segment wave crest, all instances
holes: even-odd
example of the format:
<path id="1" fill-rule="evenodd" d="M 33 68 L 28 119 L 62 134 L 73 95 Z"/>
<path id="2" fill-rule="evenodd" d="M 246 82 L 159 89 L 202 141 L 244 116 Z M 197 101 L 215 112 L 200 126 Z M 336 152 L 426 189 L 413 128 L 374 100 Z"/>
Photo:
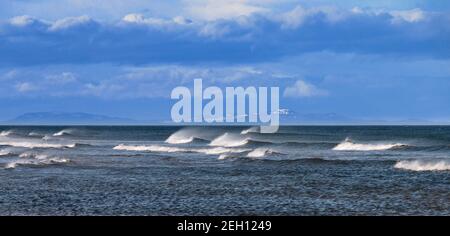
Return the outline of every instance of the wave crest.
<path id="1" fill-rule="evenodd" d="M 11 135 L 13 132 L 14 131 L 8 130 L 6 131 L 4 131 L 0 132 L 0 136 L 6 137 L 7 136 Z"/>
<path id="2" fill-rule="evenodd" d="M 0 151 L 0 156 L 5 156 L 13 154 L 13 153 L 7 150 L 3 149 L 1 150 Z"/>
<path id="3" fill-rule="evenodd" d="M 259 133 L 260 131 L 260 127 L 252 127 L 250 128 L 249 128 L 245 130 L 241 131 L 241 134 L 255 133 Z"/>
<path id="4" fill-rule="evenodd" d="M 174 152 L 189 152 L 200 153 L 208 155 L 217 155 L 225 153 L 240 153 L 244 152 L 249 151 L 249 149 L 245 149 L 227 148 L 223 147 L 205 148 L 184 148 L 168 146 L 156 145 L 131 145 L 119 144 L 112 149 L 116 150 L 137 151 L 161 152 L 173 153 Z"/>
<path id="5" fill-rule="evenodd" d="M 34 159 L 20 159 L 12 161 L 8 163 L 3 167 L 6 169 L 13 169 L 21 165 L 35 165 L 37 166 L 44 165 L 61 164 L 70 162 L 70 160 L 65 158 L 53 157 L 49 157 L 45 155 L 36 155 L 35 154 Z"/>
<path id="6" fill-rule="evenodd" d="M 348 138 L 345 139 L 345 140 L 333 148 L 333 150 L 338 151 L 378 151 L 387 150 L 395 148 L 407 146 L 407 145 L 400 143 L 371 143 L 373 144 L 368 143 L 364 144 L 360 143 L 355 143 Z"/>
<path id="7" fill-rule="evenodd" d="M 395 164 L 393 168 L 415 171 L 450 171 L 450 161 L 448 160 L 441 160 L 437 161 L 435 160 L 431 161 L 419 160 L 403 160 L 405 161 L 400 161 Z"/>
<path id="8" fill-rule="evenodd" d="M 8 141 L 0 142 L 0 145 L 7 146 L 17 147 L 30 148 L 73 148 L 77 145 L 75 144 L 63 144 L 45 143 L 35 142 L 25 141 L 21 141 L 17 140 L 19 141 Z"/>
<path id="9" fill-rule="evenodd" d="M 227 132 L 222 135 L 218 137 L 211 141 L 209 145 L 212 146 L 232 147 L 236 147 L 246 145 L 249 141 L 250 139 L 239 135 L 233 134 Z"/>
<path id="10" fill-rule="evenodd" d="M 72 135 L 74 131 L 73 129 L 64 129 L 60 131 L 53 134 L 53 136 L 57 137 L 59 136 Z"/>
<path id="11" fill-rule="evenodd" d="M 255 158 L 264 157 L 267 155 L 273 154 L 276 153 L 281 154 L 281 153 L 269 148 L 257 148 L 247 154 L 247 157 Z"/>

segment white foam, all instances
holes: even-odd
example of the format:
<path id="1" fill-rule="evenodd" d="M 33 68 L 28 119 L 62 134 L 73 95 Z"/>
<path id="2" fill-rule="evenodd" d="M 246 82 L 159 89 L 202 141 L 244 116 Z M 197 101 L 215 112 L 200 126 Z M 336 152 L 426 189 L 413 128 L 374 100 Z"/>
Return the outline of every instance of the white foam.
<path id="1" fill-rule="evenodd" d="M 397 143 L 371 143 L 373 144 L 367 143 L 368 144 L 355 143 L 350 140 L 347 138 L 341 143 L 334 147 L 333 150 L 340 151 L 377 151 L 388 150 L 397 147 L 405 146 L 405 144 Z"/>
<path id="2" fill-rule="evenodd" d="M 0 141 L 0 145 L 10 146 L 14 147 L 33 148 L 72 148 L 76 146 L 75 144 L 62 144 L 46 143 L 36 142 L 21 140 L 9 140 L 7 141 Z"/>
<path id="3" fill-rule="evenodd" d="M 257 148 L 247 154 L 247 157 L 258 158 L 258 157 L 262 157 L 266 156 L 266 154 L 272 153 L 272 150 L 268 148 Z"/>
<path id="4" fill-rule="evenodd" d="M 30 132 L 28 135 L 28 136 L 33 137 L 41 137 L 44 136 L 40 134 L 35 132 Z"/>
<path id="5" fill-rule="evenodd" d="M 189 143 L 193 141 L 195 137 L 191 136 L 189 137 L 185 137 L 181 136 L 177 133 L 175 133 L 173 134 L 167 138 L 165 142 L 167 143 L 174 144 L 180 144 Z"/>
<path id="6" fill-rule="evenodd" d="M 30 159 L 21 159 L 17 160 L 7 163 L 4 168 L 7 169 L 13 169 L 17 167 L 19 165 L 34 164 L 38 163 L 34 160 Z"/>
<path id="7" fill-rule="evenodd" d="M 235 147 L 242 146 L 246 144 L 247 144 L 250 139 L 236 134 L 224 133 L 224 134 L 218 137 L 211 141 L 210 146 L 214 146 L 231 147 Z"/>
<path id="8" fill-rule="evenodd" d="M 53 137 L 46 135 L 43 137 L 42 136 L 42 140 L 46 140 L 45 141 L 53 139 Z"/>
<path id="9" fill-rule="evenodd" d="M 21 158 L 34 158 L 40 160 L 44 160 L 48 158 L 48 156 L 44 154 L 38 154 L 27 152 L 23 153 L 18 156 Z"/>
<path id="10" fill-rule="evenodd" d="M 220 156 L 219 154 L 218 160 L 223 160 L 233 157 L 229 154 L 221 154 Z"/>
<path id="11" fill-rule="evenodd" d="M 7 163 L 4 168 L 7 169 L 13 169 L 20 165 L 46 165 L 57 164 L 66 163 L 70 162 L 70 160 L 65 158 L 51 157 L 53 158 L 35 159 L 20 159 Z"/>
<path id="12" fill-rule="evenodd" d="M 61 136 L 65 135 L 72 134 L 73 130 L 71 129 L 64 129 L 58 132 L 53 134 L 53 136 Z"/>
<path id="13" fill-rule="evenodd" d="M 260 128 L 258 127 L 251 127 L 251 128 L 241 131 L 241 134 L 255 133 L 259 133 L 260 132 Z"/>
<path id="14" fill-rule="evenodd" d="M 205 148 L 184 148 L 168 146 L 154 145 L 129 145 L 119 144 L 112 149 L 116 150 L 137 151 L 161 152 L 173 153 L 174 152 L 193 152 L 200 153 L 208 155 L 217 155 L 225 153 L 239 153 L 249 151 L 249 149 L 227 148 L 223 147 Z"/>
<path id="15" fill-rule="evenodd" d="M 3 149 L 1 150 L 0 151 L 0 156 L 6 156 L 12 154 L 10 151 Z"/>
<path id="16" fill-rule="evenodd" d="M 450 169 L 450 160 L 429 161 L 421 160 L 403 160 L 405 161 L 400 161 L 395 164 L 394 167 L 400 169 L 410 170 L 415 171 L 449 171 Z"/>
<path id="17" fill-rule="evenodd" d="M 215 155 L 227 153 L 240 153 L 245 152 L 250 150 L 248 149 L 228 148 L 220 147 L 217 147 L 213 148 L 208 148 L 193 150 L 194 152 L 198 152 L 210 155 Z"/>
<path id="18" fill-rule="evenodd" d="M 12 133 L 12 131 L 2 131 L 1 133 L 0 131 L 0 136 L 6 137 L 7 136 L 11 135 Z"/>
<path id="19" fill-rule="evenodd" d="M 116 150 L 120 150 L 135 151 L 141 151 L 160 152 L 185 152 L 189 150 L 182 148 L 165 146 L 155 145 L 129 145 L 119 144 L 112 149 Z"/>
<path id="20" fill-rule="evenodd" d="M 180 130 L 177 131 L 169 136 L 165 141 L 166 143 L 175 144 L 183 144 L 193 142 L 195 138 L 202 139 L 210 140 L 212 135 L 214 135 L 212 130 L 203 128 L 197 128 L 192 127 L 188 128 L 184 128 Z"/>

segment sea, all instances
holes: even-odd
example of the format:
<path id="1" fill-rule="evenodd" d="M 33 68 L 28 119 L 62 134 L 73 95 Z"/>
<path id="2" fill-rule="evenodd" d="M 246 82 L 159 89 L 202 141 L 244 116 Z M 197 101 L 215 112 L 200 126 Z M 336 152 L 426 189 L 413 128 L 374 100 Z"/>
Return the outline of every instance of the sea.
<path id="1" fill-rule="evenodd" d="M 237 126 L 56 126 L 0 126 L 0 215 L 220 215 L 444 215 L 450 215 L 450 126 L 281 126 L 277 133 L 267 134 L 260 133 L 258 127 Z"/>

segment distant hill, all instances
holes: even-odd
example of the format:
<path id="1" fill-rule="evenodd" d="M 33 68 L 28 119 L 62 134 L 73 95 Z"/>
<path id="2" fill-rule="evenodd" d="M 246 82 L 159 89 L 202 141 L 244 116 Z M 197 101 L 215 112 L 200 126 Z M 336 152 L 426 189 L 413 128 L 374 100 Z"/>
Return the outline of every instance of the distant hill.
<path id="1" fill-rule="evenodd" d="M 31 124 L 29 125 L 38 124 L 49 124 L 80 125 L 84 125 L 117 124 L 127 124 L 136 122 L 130 119 L 123 118 L 113 117 L 102 115 L 93 114 L 85 113 L 77 113 L 39 112 L 34 113 L 26 113 L 4 123 L 13 124 Z"/>

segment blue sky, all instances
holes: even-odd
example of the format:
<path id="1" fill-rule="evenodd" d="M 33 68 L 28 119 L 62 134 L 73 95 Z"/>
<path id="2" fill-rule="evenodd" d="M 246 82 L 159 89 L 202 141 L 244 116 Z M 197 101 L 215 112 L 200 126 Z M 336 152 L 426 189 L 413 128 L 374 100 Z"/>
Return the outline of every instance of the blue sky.
<path id="1" fill-rule="evenodd" d="M 84 112 L 146 120 L 167 120 L 170 116 L 170 92 L 175 86 L 192 85 L 193 79 L 202 78 L 207 85 L 226 86 L 279 86 L 281 90 L 281 107 L 300 113 L 335 113 L 356 119 L 387 120 L 422 119 L 434 121 L 450 121 L 450 3 L 443 1 L 324 1 L 311 1 L 269 0 L 253 1 L 235 0 L 197 1 L 41 0 L 4 0 L 0 4 L 0 120 L 7 120 L 26 112 L 56 111 L 65 112 Z"/>

